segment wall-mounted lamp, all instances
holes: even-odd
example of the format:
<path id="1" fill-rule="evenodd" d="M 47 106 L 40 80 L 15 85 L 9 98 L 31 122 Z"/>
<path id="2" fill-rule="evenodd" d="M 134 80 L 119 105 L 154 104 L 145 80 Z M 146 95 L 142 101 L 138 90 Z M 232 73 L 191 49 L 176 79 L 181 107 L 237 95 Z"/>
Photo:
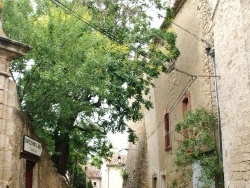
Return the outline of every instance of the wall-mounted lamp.
<path id="1" fill-rule="evenodd" d="M 211 43 L 206 43 L 206 48 L 205 46 L 206 54 L 209 55 L 214 58 L 214 48 L 213 50 L 210 44 Z"/>
<path id="2" fill-rule="evenodd" d="M 206 43 L 206 48 L 205 46 L 206 53 L 208 56 L 211 49 L 211 45 L 208 43 Z"/>

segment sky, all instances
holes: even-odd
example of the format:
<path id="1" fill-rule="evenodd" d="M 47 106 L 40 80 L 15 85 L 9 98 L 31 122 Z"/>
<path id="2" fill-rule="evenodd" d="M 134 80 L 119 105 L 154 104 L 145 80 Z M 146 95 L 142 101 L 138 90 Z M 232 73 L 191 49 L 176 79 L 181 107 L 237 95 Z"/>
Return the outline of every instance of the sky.
<path id="1" fill-rule="evenodd" d="M 128 136 L 127 132 L 123 132 L 125 133 L 119 133 L 115 134 L 109 133 L 108 136 L 109 139 L 113 145 L 113 151 L 116 152 L 121 152 L 125 151 L 124 149 L 128 148 Z M 152 8 L 147 11 L 149 15 L 153 16 L 152 25 L 150 25 L 154 28 L 158 28 L 160 27 L 162 23 L 164 18 L 160 18 L 156 15 L 158 15 L 158 12 L 154 9 Z M 161 14 L 164 15 L 163 11 Z"/>

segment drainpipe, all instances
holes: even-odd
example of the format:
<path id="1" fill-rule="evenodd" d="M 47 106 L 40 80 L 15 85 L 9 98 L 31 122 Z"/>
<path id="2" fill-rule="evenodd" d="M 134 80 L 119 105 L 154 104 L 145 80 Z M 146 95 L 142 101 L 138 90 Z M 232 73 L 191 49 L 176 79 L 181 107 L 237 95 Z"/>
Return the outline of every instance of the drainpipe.
<path id="1" fill-rule="evenodd" d="M 216 63 L 215 56 L 215 52 L 213 48 L 212 50 L 210 44 L 207 44 L 206 50 L 209 56 L 211 56 L 213 61 L 213 67 L 215 79 L 215 87 L 216 103 L 217 108 L 218 124 L 219 141 L 219 158 L 220 162 L 223 162 L 223 156 L 222 143 L 222 139 L 221 122 L 220 111 L 219 100 L 218 87 L 217 74 Z"/>
<path id="2" fill-rule="evenodd" d="M 109 168 L 107 168 L 108 174 L 108 188 L 109 188 Z"/>

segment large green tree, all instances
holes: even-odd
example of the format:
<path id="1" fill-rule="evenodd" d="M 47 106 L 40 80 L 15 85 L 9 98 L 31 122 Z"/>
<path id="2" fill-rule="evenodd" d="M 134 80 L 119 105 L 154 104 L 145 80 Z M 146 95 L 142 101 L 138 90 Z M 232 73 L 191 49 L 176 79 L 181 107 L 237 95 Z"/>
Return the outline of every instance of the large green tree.
<path id="1" fill-rule="evenodd" d="M 130 141 L 134 140 L 134 132 L 126 124 L 126 120 L 136 121 L 142 118 L 140 110 L 143 104 L 147 109 L 152 107 L 151 103 L 143 98 L 149 91 L 152 79 L 156 77 L 162 72 L 168 72 L 165 63 L 178 57 L 179 52 L 175 45 L 176 35 L 171 31 L 154 29 L 150 27 L 150 17 L 147 16 L 146 11 L 152 5 L 159 9 L 165 8 L 157 1 L 144 2 L 119 0 L 81 1 L 32 0 L 16 0 L 10 1 L 6 0 L 4 6 L 4 30 L 13 39 L 29 44 L 33 49 L 23 58 L 12 63 L 12 72 L 20 75 L 17 80 L 18 91 L 21 104 L 37 131 L 53 154 L 52 159 L 59 173 L 64 175 L 67 169 L 72 169 L 76 163 L 82 163 L 88 160 L 87 156 L 94 158 L 97 163 L 99 158 L 107 156 L 112 146 L 107 142 L 106 135 L 108 131 L 117 132 L 128 131 Z M 166 42 L 164 52 L 157 50 L 156 46 L 160 41 Z M 171 11 L 167 10 L 168 15 L 164 25 L 169 25 L 168 19 L 171 19 Z"/>

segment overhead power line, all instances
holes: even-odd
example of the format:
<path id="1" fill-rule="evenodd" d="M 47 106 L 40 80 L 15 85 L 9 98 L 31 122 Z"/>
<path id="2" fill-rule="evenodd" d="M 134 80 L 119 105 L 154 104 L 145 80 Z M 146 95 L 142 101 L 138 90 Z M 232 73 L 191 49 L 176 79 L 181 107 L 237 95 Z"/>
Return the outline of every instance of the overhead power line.
<path id="1" fill-rule="evenodd" d="M 52 2 L 57 6 L 58 6 L 84 23 L 97 31 L 98 31 L 112 40 L 118 43 L 126 46 L 130 48 L 145 58 L 152 59 L 150 55 L 151 54 L 143 53 L 138 49 L 132 46 L 126 45 L 128 44 L 122 43 L 124 42 L 113 34 L 102 28 L 83 19 L 81 15 L 80 15 L 76 12 L 58 0 L 49 0 Z M 170 22 L 196 38 L 196 39 L 207 43 L 207 41 L 197 36 L 183 27 L 176 23 L 172 21 L 170 21 Z M 155 59 L 155 61 L 161 61 L 156 59 Z M 164 62 L 166 62 L 165 60 Z"/>
<path id="2" fill-rule="evenodd" d="M 90 23 L 87 21 L 81 18 L 83 17 L 76 12 L 71 9 L 64 4 L 57 0 L 52 0 L 50 1 L 54 3 L 54 4 L 58 6 L 64 10 L 68 12 L 79 20 L 86 24 L 87 25 L 103 34 L 109 38 L 113 39 L 114 41 L 114 39 L 119 43 L 118 37 L 117 39 L 116 37 L 105 30 L 95 25 Z"/>
<path id="3" fill-rule="evenodd" d="M 176 26 L 188 33 L 193 36 L 197 39 L 203 42 L 208 43 L 207 41 L 199 37 L 188 30 L 184 28 L 178 24 L 174 23 L 176 22 L 171 21 L 169 22 Z"/>
<path id="4" fill-rule="evenodd" d="M 118 43 L 118 44 L 122 44 L 128 47 L 133 49 L 136 53 L 137 52 L 144 57 L 151 59 L 150 55 L 148 54 L 143 54 L 137 49 L 131 46 L 129 46 L 123 43 L 123 41 L 122 41 L 114 35 L 110 33 L 106 30 L 94 24 L 92 24 L 82 18 L 81 15 L 80 15 L 71 9 L 69 8 L 58 0 L 51 0 L 54 4 L 58 6 L 64 10 L 68 12 L 79 20 L 81 21 L 92 28 Z M 191 77 L 190 79 L 173 104 L 170 109 L 169 112 L 170 114 L 175 108 L 175 107 L 181 99 L 182 95 L 190 88 L 193 83 L 197 78 L 198 77 L 218 77 L 220 76 L 208 75 L 196 75 L 186 72 L 175 67 L 175 64 L 172 68 L 172 69 Z M 172 24 L 176 26 L 193 36 L 198 40 L 208 43 L 207 41 L 199 37 L 188 30 L 179 25 L 172 21 L 170 21 Z M 157 127 L 152 131 L 148 137 L 148 138 L 152 136 L 155 132 L 161 125 L 164 121 L 164 118 L 160 123 L 158 123 Z"/>
<path id="5" fill-rule="evenodd" d="M 178 103 L 182 98 L 183 94 L 188 90 L 197 78 L 196 76 L 191 76 L 191 77 L 183 89 L 180 93 L 176 100 L 175 101 L 170 108 L 168 112 L 170 114 L 175 108 Z M 150 138 L 162 124 L 165 120 L 164 117 L 157 125 L 155 129 L 151 132 L 147 138 Z"/>
<path id="6" fill-rule="evenodd" d="M 213 77 L 221 77 L 218 75 L 197 75 L 189 73 L 177 68 L 177 67 L 172 68 L 178 72 L 185 74 L 188 76 L 195 77 L 210 77 L 208 78 Z"/>
<path id="7" fill-rule="evenodd" d="M 126 44 L 120 39 L 113 34 L 102 28 L 83 19 L 81 15 L 80 15 L 76 12 L 68 7 L 64 4 L 58 0 L 49 0 L 52 2 L 57 6 L 61 8 L 65 11 L 67 12 L 76 18 L 80 21 L 81 21 L 85 24 L 89 26 L 95 30 L 98 31 L 109 38 L 110 39 L 117 43 L 121 45 L 123 45 L 133 50 L 143 57 L 146 58 L 151 59 L 152 61 L 152 57 L 148 53 L 144 53 L 137 48 L 136 48 L 131 45 Z M 160 60 L 155 59 L 155 61 L 160 62 Z"/>

